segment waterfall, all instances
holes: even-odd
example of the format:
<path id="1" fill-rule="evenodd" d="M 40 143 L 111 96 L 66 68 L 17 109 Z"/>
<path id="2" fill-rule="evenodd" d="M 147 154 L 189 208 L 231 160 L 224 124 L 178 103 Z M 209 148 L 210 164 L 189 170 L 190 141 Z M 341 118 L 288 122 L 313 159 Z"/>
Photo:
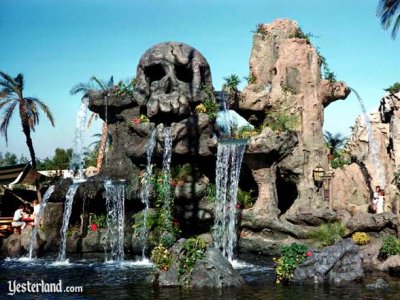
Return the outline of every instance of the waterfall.
<path id="1" fill-rule="evenodd" d="M 358 92 L 351 88 L 351 89 L 354 93 L 360 105 L 363 115 L 367 130 L 369 145 L 369 150 L 371 154 L 374 167 L 376 171 L 377 181 L 379 186 L 380 185 L 383 189 L 386 185 L 386 181 L 385 174 L 383 167 L 379 160 L 379 146 L 373 134 L 373 131 L 371 123 L 367 113 L 362 99 L 358 93 Z"/>
<path id="2" fill-rule="evenodd" d="M 81 102 L 80 107 L 77 114 L 76 121 L 75 130 L 75 134 L 73 142 L 73 150 L 69 168 L 77 179 L 83 179 L 84 177 L 83 168 L 84 170 L 84 157 L 83 148 L 85 125 L 86 121 L 87 111 L 89 100 L 87 97 L 84 97 Z"/>
<path id="3" fill-rule="evenodd" d="M 172 209 L 171 185 L 171 179 L 170 168 L 172 152 L 172 148 L 171 127 L 165 127 L 163 132 L 164 142 L 164 149 L 162 166 L 163 166 L 162 170 L 163 178 L 162 185 L 162 189 L 164 196 L 163 208 L 165 213 L 165 217 L 166 223 L 164 225 L 167 230 L 172 229 L 172 217 L 171 213 Z"/>
<path id="4" fill-rule="evenodd" d="M 34 244 L 35 244 L 38 231 L 40 223 L 40 220 L 45 207 L 46 207 L 47 202 L 54 190 L 54 184 L 47 189 L 47 190 L 43 197 L 42 201 L 40 205 L 39 210 L 37 215 L 35 215 L 35 221 L 34 226 L 32 231 L 32 235 L 30 240 L 29 251 L 29 259 L 32 259 L 33 253 Z"/>
<path id="5" fill-rule="evenodd" d="M 143 180 L 142 184 L 141 195 L 141 200 L 145 207 L 143 214 L 143 223 L 140 234 L 140 239 L 142 246 L 142 259 L 145 259 L 145 255 L 147 239 L 148 232 L 147 231 L 147 219 L 149 207 L 149 194 L 151 182 L 152 170 L 151 160 L 155 145 L 156 145 L 156 129 L 153 129 L 150 138 L 148 142 L 146 154 L 147 158 L 147 162 L 146 169 Z"/>
<path id="6" fill-rule="evenodd" d="M 105 184 L 106 195 L 107 223 L 107 227 L 106 240 L 109 244 L 110 248 L 110 255 L 106 255 L 106 260 L 117 261 L 124 261 L 124 237 L 125 215 L 125 184 L 122 182 L 113 182 L 109 180 Z M 107 250 L 107 242 L 104 249 Z"/>
<path id="7" fill-rule="evenodd" d="M 58 257 L 57 261 L 65 261 L 66 259 L 66 250 L 67 236 L 67 232 L 69 225 L 70 216 L 71 216 L 73 200 L 76 192 L 81 182 L 82 181 L 74 181 L 70 186 L 68 190 L 66 195 L 66 199 L 64 205 L 63 220 L 62 227 L 60 233 L 61 237 L 60 248 Z"/>
<path id="8" fill-rule="evenodd" d="M 237 194 L 241 165 L 247 142 L 242 140 L 226 140 L 218 143 L 217 155 L 216 178 L 216 197 L 215 216 L 213 234 L 214 243 L 215 247 L 221 250 L 223 255 L 231 261 L 232 261 L 234 248 L 237 240 L 236 231 Z"/>

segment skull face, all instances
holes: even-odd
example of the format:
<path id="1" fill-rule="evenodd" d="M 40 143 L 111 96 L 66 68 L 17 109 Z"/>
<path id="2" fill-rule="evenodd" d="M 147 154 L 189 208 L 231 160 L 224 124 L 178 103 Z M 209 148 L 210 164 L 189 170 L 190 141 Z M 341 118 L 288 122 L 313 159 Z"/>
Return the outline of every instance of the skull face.
<path id="1" fill-rule="evenodd" d="M 210 68 L 206 60 L 197 50 L 183 43 L 171 42 L 167 42 L 158 44 L 147 50 L 141 58 L 137 70 L 137 81 L 135 91 L 135 100 L 142 106 L 146 105 L 147 109 L 147 115 L 151 117 L 161 112 L 175 114 L 182 116 L 189 115 L 191 110 L 190 103 L 201 102 L 200 95 L 202 85 L 212 85 Z"/>

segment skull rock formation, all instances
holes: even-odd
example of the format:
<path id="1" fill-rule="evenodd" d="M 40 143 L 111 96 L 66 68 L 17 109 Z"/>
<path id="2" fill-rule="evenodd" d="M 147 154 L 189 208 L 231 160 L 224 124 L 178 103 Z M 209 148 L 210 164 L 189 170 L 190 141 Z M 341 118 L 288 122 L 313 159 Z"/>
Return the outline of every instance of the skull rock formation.
<path id="1" fill-rule="evenodd" d="M 132 95 L 126 94 L 121 96 L 113 90 L 102 92 L 93 92 L 89 94 L 90 102 L 89 109 L 98 113 L 104 121 L 107 116 L 108 130 L 111 140 L 111 149 L 108 155 L 108 162 L 103 170 L 111 179 L 131 179 L 133 174 L 137 174 L 139 165 L 145 162 L 146 149 L 152 130 L 157 129 L 156 138 L 157 142 L 154 153 L 154 157 L 162 157 L 164 139 L 163 134 L 163 127 L 171 127 L 171 135 L 173 142 L 173 151 L 175 155 L 182 156 L 181 162 L 193 162 L 195 156 L 212 156 L 211 148 L 215 146 L 210 139 L 213 127 L 207 115 L 202 113 L 198 114 L 194 112 L 195 106 L 206 99 L 215 101 L 215 97 L 204 91 L 203 87 L 207 87 L 213 92 L 210 68 L 204 57 L 195 49 L 183 43 L 171 42 L 157 44 L 148 50 L 141 58 L 137 69 L 136 84 Z M 145 111 L 151 122 L 135 124 L 134 119 L 139 117 Z"/>
<path id="2" fill-rule="evenodd" d="M 191 109 L 191 105 L 201 102 L 202 93 L 201 86 L 211 86 L 212 82 L 210 69 L 206 60 L 199 51 L 183 43 L 171 42 L 166 42 L 158 44 L 147 50 L 140 60 L 137 70 L 137 82 L 135 92 L 135 98 L 141 106 L 146 106 L 147 110 L 147 116 L 151 118 L 159 113 L 164 113 L 172 115 L 186 116 L 190 115 Z"/>

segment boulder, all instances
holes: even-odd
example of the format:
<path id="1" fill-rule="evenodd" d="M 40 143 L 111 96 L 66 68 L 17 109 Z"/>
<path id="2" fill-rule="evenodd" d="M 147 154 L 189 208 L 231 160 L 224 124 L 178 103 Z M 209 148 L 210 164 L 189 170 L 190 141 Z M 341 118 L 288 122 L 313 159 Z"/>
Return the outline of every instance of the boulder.
<path id="1" fill-rule="evenodd" d="M 22 251 L 21 242 L 21 235 L 17 233 L 12 233 L 8 238 L 3 241 L 2 250 L 3 255 L 10 257 L 17 257 L 21 255 L 21 249 Z"/>
<path id="2" fill-rule="evenodd" d="M 389 284 L 382 278 L 378 278 L 375 282 L 371 284 L 367 284 L 366 286 L 367 290 L 376 290 L 387 289 L 389 288 Z"/>
<path id="3" fill-rule="evenodd" d="M 319 251 L 313 251 L 313 255 L 310 257 L 294 271 L 293 283 L 318 283 L 331 282 L 336 284 L 358 280 L 364 277 L 364 272 L 362 264 L 362 254 L 359 247 L 350 240 L 352 239 L 345 239 L 332 246 L 326 247 Z"/>
<path id="4" fill-rule="evenodd" d="M 397 216 L 392 213 L 388 212 L 378 214 L 362 213 L 356 214 L 348 221 L 346 225 L 348 229 L 352 232 L 359 231 L 380 231 L 387 227 L 391 227 L 393 229 L 399 234 L 400 230 L 399 220 Z"/>

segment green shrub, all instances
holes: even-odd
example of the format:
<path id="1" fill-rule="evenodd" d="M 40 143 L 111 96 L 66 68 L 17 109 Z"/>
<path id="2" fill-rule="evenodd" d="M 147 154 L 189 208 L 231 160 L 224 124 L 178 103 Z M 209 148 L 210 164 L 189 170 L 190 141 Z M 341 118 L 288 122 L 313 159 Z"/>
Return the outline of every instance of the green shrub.
<path id="1" fill-rule="evenodd" d="M 281 249 L 281 256 L 278 258 L 274 258 L 275 266 L 276 283 L 286 283 L 292 279 L 294 270 L 302 263 L 304 262 L 307 257 L 312 255 L 311 251 L 307 251 L 307 246 L 301 244 L 293 243 L 289 246 L 283 246 Z"/>
<path id="2" fill-rule="evenodd" d="M 394 94 L 399 92 L 400 90 L 400 82 L 397 82 L 395 83 L 389 87 L 385 89 L 383 89 L 391 94 Z"/>
<path id="3" fill-rule="evenodd" d="M 246 76 L 242 77 L 247 81 L 248 84 L 256 84 L 257 82 L 257 78 L 252 72 L 248 77 Z"/>
<path id="4" fill-rule="evenodd" d="M 189 285 L 191 276 L 193 270 L 197 260 L 202 259 L 205 255 L 206 245 L 203 239 L 197 238 L 192 237 L 183 242 L 181 252 L 179 256 L 178 265 L 178 278 L 182 278 L 184 275 L 184 281 L 185 285 Z"/>
<path id="5" fill-rule="evenodd" d="M 245 126 L 238 130 L 233 133 L 233 137 L 237 139 L 248 139 L 259 134 L 259 131 L 255 129 L 251 126 Z"/>
<path id="6" fill-rule="evenodd" d="M 172 263 L 172 259 L 173 259 L 172 255 L 169 250 L 162 245 L 157 245 L 152 251 L 151 255 L 151 259 L 156 266 L 162 271 L 168 271 Z"/>
<path id="7" fill-rule="evenodd" d="M 263 41 L 264 40 L 269 36 L 269 35 L 268 31 L 265 29 L 262 23 L 258 23 L 256 26 L 256 30 L 252 31 L 251 32 L 255 34 L 260 34 Z"/>
<path id="8" fill-rule="evenodd" d="M 400 240 L 399 240 L 395 237 L 391 235 L 387 236 L 386 236 L 380 249 L 379 254 L 379 258 L 384 259 L 388 258 L 387 257 L 400 254 Z"/>
<path id="9" fill-rule="evenodd" d="M 237 192 L 237 202 L 240 206 L 242 208 L 249 208 L 253 206 L 253 205 L 257 199 L 254 195 L 254 191 L 253 190 L 247 191 L 243 191 L 243 190 L 239 188 Z"/>
<path id="10" fill-rule="evenodd" d="M 190 181 L 190 178 L 192 174 L 192 168 L 190 164 L 186 164 L 182 165 L 178 165 L 171 168 L 171 176 L 172 180 L 179 182 L 183 182 Z"/>
<path id="11" fill-rule="evenodd" d="M 309 232 L 309 237 L 315 240 L 316 243 L 318 247 L 322 248 L 323 247 L 332 245 L 341 240 L 344 236 L 348 234 L 348 231 L 346 227 L 340 222 L 335 222 L 333 223 L 328 223 L 322 224 L 315 230 L 310 233 Z"/>
<path id="12" fill-rule="evenodd" d="M 100 228 L 107 228 L 107 219 L 106 215 L 102 214 L 97 215 L 93 213 L 92 215 L 91 213 L 91 224 L 95 224 Z"/>
<path id="13" fill-rule="evenodd" d="M 215 203 L 216 199 L 216 185 L 213 183 L 209 183 L 206 188 L 205 197 L 209 202 L 214 203 Z"/>
<path id="14" fill-rule="evenodd" d="M 272 113 L 268 113 L 260 129 L 261 132 L 264 127 L 270 127 L 272 130 L 281 132 L 295 130 L 298 125 L 299 121 L 298 117 L 299 116 L 290 114 L 278 112 L 270 112 Z"/>
<path id="15" fill-rule="evenodd" d="M 311 44 L 311 38 L 313 38 L 317 37 L 317 36 L 311 33 L 304 33 L 300 27 L 298 28 L 297 28 L 294 34 L 289 35 L 289 38 L 296 38 L 305 39 L 308 44 Z"/>

